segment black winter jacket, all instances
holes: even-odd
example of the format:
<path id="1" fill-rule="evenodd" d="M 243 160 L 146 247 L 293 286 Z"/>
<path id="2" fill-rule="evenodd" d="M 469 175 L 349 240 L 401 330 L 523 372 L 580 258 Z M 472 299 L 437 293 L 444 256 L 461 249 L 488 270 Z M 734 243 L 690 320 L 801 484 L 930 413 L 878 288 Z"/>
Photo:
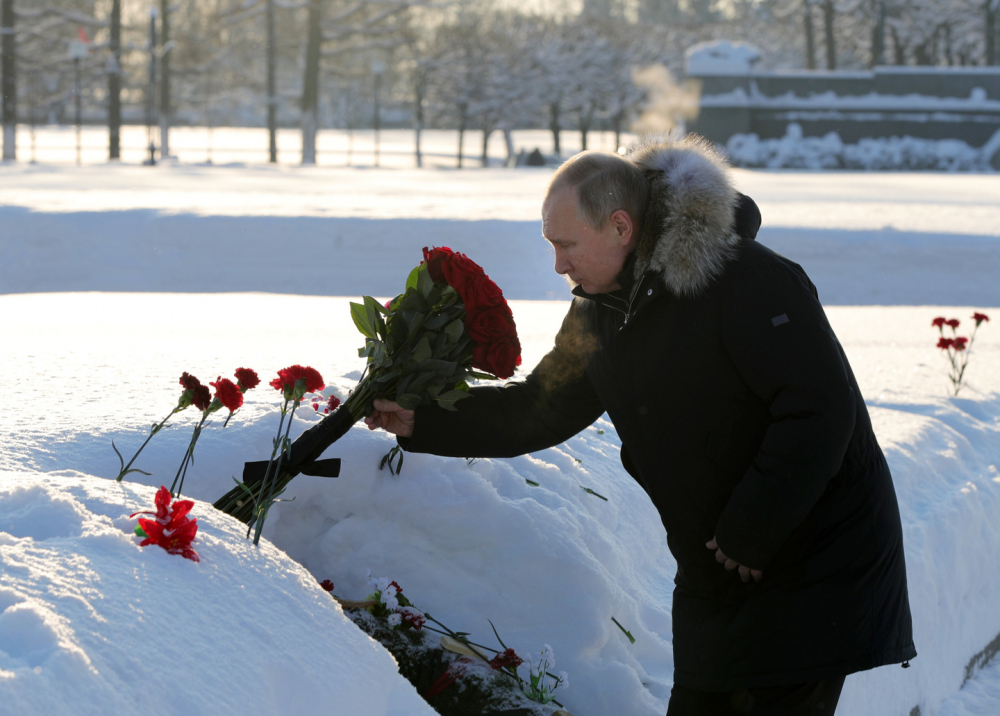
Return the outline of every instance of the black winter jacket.
<path id="1" fill-rule="evenodd" d="M 724 163 L 702 144 L 688 143 L 644 146 L 631 155 L 654 186 L 640 241 L 620 292 L 589 296 L 579 288 L 553 348 L 525 380 L 498 387 L 480 387 L 452 413 L 431 407 L 418 410 L 413 438 L 399 441 L 409 451 L 458 456 L 508 457 L 562 443 L 607 412 L 621 438 L 623 467 L 642 485 L 659 511 L 677 566 L 672 616 L 676 684 L 700 690 L 731 690 L 820 680 L 914 658 L 899 512 L 889 470 L 872 429 L 866 407 L 846 357 L 825 316 L 812 283 L 798 265 L 753 241 L 757 223 L 733 212 L 740 199 L 727 180 Z M 726 556 L 765 573 L 761 582 L 745 582 L 719 565 L 705 543 L 715 535 Z"/>

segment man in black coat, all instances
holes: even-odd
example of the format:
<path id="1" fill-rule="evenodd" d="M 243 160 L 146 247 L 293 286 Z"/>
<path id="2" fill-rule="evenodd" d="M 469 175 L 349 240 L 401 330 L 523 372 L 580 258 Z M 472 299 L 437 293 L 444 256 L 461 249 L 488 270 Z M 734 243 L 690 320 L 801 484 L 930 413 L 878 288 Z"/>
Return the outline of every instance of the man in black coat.
<path id="1" fill-rule="evenodd" d="M 814 287 L 800 266 L 753 241 L 760 221 L 755 204 L 731 187 L 724 161 L 705 142 L 687 140 L 638 146 L 626 158 L 600 153 L 578 154 L 555 173 L 543 209 L 543 234 L 555 250 L 555 270 L 572 281 L 574 299 L 551 351 L 525 379 L 497 387 L 479 387 L 451 413 L 433 406 L 406 412 L 390 401 L 378 401 L 368 427 L 394 431 L 405 450 L 461 457 L 510 457 L 560 444 L 607 412 L 622 442 L 622 465 L 643 487 L 659 511 L 677 567 L 672 615 L 675 674 L 668 716 L 732 714 L 833 714 L 846 674 L 914 658 L 900 519 L 891 477 L 849 363 L 824 314 Z"/>

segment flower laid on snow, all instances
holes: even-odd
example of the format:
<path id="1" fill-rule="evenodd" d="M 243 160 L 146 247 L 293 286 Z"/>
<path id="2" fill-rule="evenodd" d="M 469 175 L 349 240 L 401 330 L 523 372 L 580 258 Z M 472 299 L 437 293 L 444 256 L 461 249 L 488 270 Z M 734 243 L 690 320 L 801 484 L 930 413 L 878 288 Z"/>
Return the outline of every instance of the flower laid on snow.
<path id="1" fill-rule="evenodd" d="M 243 405 L 243 394 L 260 382 L 256 374 L 252 369 L 240 368 L 234 372 L 240 384 L 234 384 L 230 379 L 219 377 L 209 384 L 216 390 L 213 398 L 208 387 L 203 385 L 195 377 L 184 372 L 180 382 L 192 396 L 192 404 L 203 413 L 193 431 L 191 439 L 170 489 L 171 494 L 176 497 L 181 494 L 188 469 L 193 461 L 193 453 L 201 433 L 210 415 L 225 407 L 230 411 L 222 427 L 226 427 L 237 409 Z"/>
<path id="2" fill-rule="evenodd" d="M 255 372 L 246 368 L 238 368 L 235 374 L 240 384 L 238 388 L 227 379 L 220 378 L 210 386 L 217 388 L 214 400 L 208 386 L 203 385 L 198 378 L 184 371 L 178 382 L 184 388 L 177 404 L 161 422 L 152 426 L 150 433 L 127 465 L 113 442 L 113 448 L 120 461 L 120 470 L 116 480 L 120 481 L 127 475 L 133 472 L 138 472 L 147 476 L 151 474 L 131 467 L 153 436 L 163 429 L 170 417 L 192 405 L 204 414 L 197 428 L 191 445 L 182 462 L 184 468 L 207 414 L 215 411 L 224 405 L 230 410 L 230 416 L 243 402 L 242 393 L 254 387 L 259 381 Z M 171 492 L 177 482 L 176 477 Z M 180 469 L 178 475 L 182 474 Z"/>
<path id="3" fill-rule="evenodd" d="M 528 660 L 529 672 L 529 680 L 527 685 L 524 689 L 524 693 L 530 700 L 545 704 L 553 701 L 555 691 L 559 688 L 568 688 L 568 676 L 562 671 L 557 677 L 547 671 L 555 666 L 555 660 L 553 648 L 545 643 L 536 663 L 530 656 Z"/>
<path id="4" fill-rule="evenodd" d="M 989 318 L 986 314 L 975 312 L 972 317 L 975 323 L 971 337 L 958 336 L 957 331 L 960 321 L 954 318 L 946 320 L 943 316 L 933 319 L 931 325 L 939 329 L 940 337 L 935 347 L 945 351 L 951 367 L 949 378 L 954 389 L 954 395 L 958 394 L 962 386 L 965 373 L 969 360 L 969 355 L 978 329 L 983 322 L 988 322 Z M 951 328 L 952 336 L 948 337 L 944 335 L 944 325 Z"/>
<path id="5" fill-rule="evenodd" d="M 271 387 L 283 392 L 286 401 L 301 400 L 306 393 L 318 392 L 325 387 L 323 379 L 319 372 L 312 367 L 297 365 L 293 365 L 278 371 L 278 377 L 270 382 Z"/>
<path id="6" fill-rule="evenodd" d="M 261 381 L 256 372 L 251 369 L 242 367 L 235 370 L 235 374 L 240 390 L 245 393 L 247 391 L 256 387 Z"/>
<path id="7" fill-rule="evenodd" d="M 525 662 L 516 654 L 515 650 L 507 647 L 504 651 L 500 652 L 489 661 L 490 666 L 495 670 L 505 669 L 515 673 L 517 668 Z"/>
<path id="8" fill-rule="evenodd" d="M 390 626 L 396 628 L 420 630 L 426 622 L 426 617 L 424 613 L 413 606 L 402 593 L 402 589 L 396 582 L 384 577 L 380 578 L 374 578 L 368 569 L 368 584 L 374 591 L 367 596 L 367 600 L 375 603 L 366 608 L 376 617 L 387 619 Z"/>
<path id="9" fill-rule="evenodd" d="M 340 398 L 335 395 L 330 395 L 327 400 L 327 405 L 325 409 L 324 408 L 324 413 L 328 413 L 337 409 L 341 403 Z"/>
<path id="10" fill-rule="evenodd" d="M 215 397 L 223 407 L 227 408 L 232 413 L 242 407 L 244 401 L 243 394 L 238 385 L 229 380 L 220 376 L 216 382 L 209 383 L 215 390 Z"/>
<path id="11" fill-rule="evenodd" d="M 170 493 L 165 486 L 161 486 L 155 497 L 156 512 L 145 511 L 133 513 L 130 518 L 140 514 L 153 514 L 155 519 L 139 518 L 136 534 L 144 538 L 139 546 L 146 546 L 152 544 L 158 545 L 171 554 L 177 554 L 197 562 L 201 559 L 191 545 L 195 538 L 198 530 L 197 519 L 187 516 L 194 504 L 191 500 L 181 500 L 173 501 Z"/>
<path id="12" fill-rule="evenodd" d="M 328 592 L 332 592 L 334 588 L 334 584 L 330 579 L 326 579 L 319 583 L 323 589 Z"/>
<path id="13" fill-rule="evenodd" d="M 321 374 L 314 368 L 296 364 L 279 370 L 276 378 L 270 381 L 269 385 L 282 393 L 284 401 L 280 409 L 280 419 L 277 433 L 273 441 L 273 449 L 263 478 L 257 487 L 256 494 L 244 484 L 239 484 L 238 489 L 252 498 L 252 511 L 247 521 L 248 525 L 247 537 L 254 530 L 253 544 L 257 545 L 270 508 L 284 491 L 284 484 L 276 489 L 284 457 L 291 452 L 291 443 L 289 435 L 295 412 L 306 393 L 322 391 L 325 387 Z"/>

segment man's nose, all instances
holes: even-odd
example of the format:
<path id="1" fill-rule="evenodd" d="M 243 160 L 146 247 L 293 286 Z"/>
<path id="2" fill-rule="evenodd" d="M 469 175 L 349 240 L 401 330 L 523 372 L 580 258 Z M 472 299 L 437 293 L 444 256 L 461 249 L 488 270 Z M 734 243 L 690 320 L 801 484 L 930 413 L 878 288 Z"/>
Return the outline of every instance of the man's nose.
<path id="1" fill-rule="evenodd" d="M 571 263 L 566 258 L 557 251 L 555 255 L 554 269 L 557 274 L 563 275 L 568 274 L 572 267 Z"/>

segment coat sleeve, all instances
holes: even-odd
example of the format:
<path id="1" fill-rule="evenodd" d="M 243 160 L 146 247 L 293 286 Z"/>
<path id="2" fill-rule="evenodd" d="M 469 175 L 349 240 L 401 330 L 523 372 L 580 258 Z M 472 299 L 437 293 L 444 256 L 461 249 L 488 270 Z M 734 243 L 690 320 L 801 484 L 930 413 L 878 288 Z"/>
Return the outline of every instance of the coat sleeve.
<path id="1" fill-rule="evenodd" d="M 471 389 L 472 397 L 458 402 L 455 411 L 448 411 L 433 405 L 417 408 L 412 438 L 398 438 L 399 445 L 408 451 L 459 457 L 511 457 L 547 448 L 565 441 L 591 424 L 604 413 L 604 408 L 585 371 L 587 360 L 597 344 L 587 327 L 586 308 L 580 299 L 575 299 L 555 340 L 554 347 L 524 380 L 509 382 L 501 386 L 478 386 Z"/>
<path id="2" fill-rule="evenodd" d="M 855 426 L 857 397 L 841 347 L 825 316 L 814 287 L 800 267 L 778 256 L 777 260 L 748 267 L 735 282 L 723 312 L 722 331 L 726 351 L 749 388 L 769 406 L 770 422 L 755 460 L 735 488 L 716 526 L 716 536 L 722 552 L 742 565 L 764 570 L 795 528 L 802 523 L 840 468 Z"/>

